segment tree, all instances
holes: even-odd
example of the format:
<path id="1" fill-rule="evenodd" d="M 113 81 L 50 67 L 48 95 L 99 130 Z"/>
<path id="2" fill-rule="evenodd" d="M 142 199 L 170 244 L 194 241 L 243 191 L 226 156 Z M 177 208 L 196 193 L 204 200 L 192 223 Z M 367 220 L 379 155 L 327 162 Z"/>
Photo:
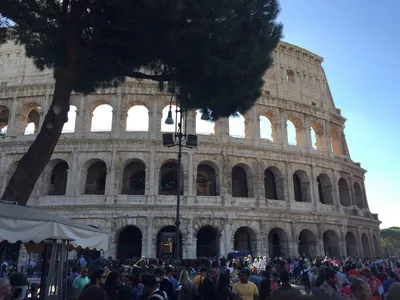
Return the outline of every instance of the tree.
<path id="1" fill-rule="evenodd" d="M 389 228 L 381 230 L 381 242 L 383 247 L 389 249 L 394 249 L 395 253 L 400 253 L 400 227 L 389 227 Z"/>
<path id="2" fill-rule="evenodd" d="M 1 0 L 0 5 L 0 14 L 13 25 L 8 37 L 25 46 L 27 56 L 31 58 L 39 69 L 49 68 L 54 70 L 55 87 L 50 108 L 45 117 L 42 127 L 35 140 L 20 161 L 2 196 L 4 200 L 17 201 L 25 206 L 37 180 L 51 157 L 67 118 L 71 92 L 89 93 L 102 86 L 118 86 L 127 77 L 146 79 L 159 82 L 160 89 L 167 89 L 176 96 L 182 106 L 188 109 L 211 109 L 213 118 L 226 117 L 237 112 L 243 113 L 250 109 L 260 95 L 263 84 L 262 76 L 272 63 L 272 52 L 281 38 L 282 25 L 275 22 L 280 8 L 276 0 L 135 0 Z"/>

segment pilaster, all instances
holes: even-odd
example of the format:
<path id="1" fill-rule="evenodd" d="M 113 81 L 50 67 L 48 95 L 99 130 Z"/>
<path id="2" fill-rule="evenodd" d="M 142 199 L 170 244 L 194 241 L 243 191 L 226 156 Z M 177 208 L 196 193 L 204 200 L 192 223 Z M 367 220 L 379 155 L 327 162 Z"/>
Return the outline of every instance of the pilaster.
<path id="1" fill-rule="evenodd" d="M 79 139 L 80 138 L 82 137 L 84 131 L 85 109 L 85 98 L 84 96 L 80 96 L 79 101 L 79 107 L 77 107 L 76 113 L 75 128 L 74 133 L 74 137 Z"/>
<path id="2" fill-rule="evenodd" d="M 121 115 L 126 113 L 123 111 L 125 110 L 121 109 L 122 105 L 122 97 L 121 88 L 118 88 L 116 97 L 114 101 L 114 105 L 115 109 L 113 109 L 112 116 L 112 135 L 116 138 L 120 137 L 121 131 L 124 131 L 125 131 L 125 127 L 123 130 L 121 128 L 121 123 L 125 124 L 127 122 L 121 122 L 122 118 L 126 119 L 127 115 Z"/>
<path id="3" fill-rule="evenodd" d="M 142 252 L 142 257 L 144 254 L 147 258 L 151 258 L 156 256 L 156 254 L 154 253 L 152 253 L 152 246 L 153 242 L 155 243 L 157 242 L 152 240 L 153 234 L 153 216 L 149 216 L 148 218 L 147 216 L 147 223 L 146 242 L 146 251 L 144 252 Z"/>
<path id="4" fill-rule="evenodd" d="M 6 136 L 9 137 L 15 137 L 19 134 L 21 130 L 18 125 L 19 125 L 17 121 L 19 115 L 20 117 L 20 107 L 19 102 L 17 97 L 12 98 L 12 107 L 10 112 L 10 116 L 8 121 L 7 132 Z M 22 133 L 23 135 L 23 130 Z"/>
<path id="5" fill-rule="evenodd" d="M 311 200 L 314 206 L 314 211 L 318 212 L 319 210 L 319 198 L 318 185 L 317 178 L 315 170 L 315 166 L 313 163 L 311 166 L 311 177 L 310 181 L 311 189 Z"/>
<path id="6" fill-rule="evenodd" d="M 293 164 L 289 162 L 286 162 L 286 184 L 287 188 L 285 192 L 285 197 L 287 205 L 287 209 L 290 210 L 291 208 L 291 202 L 295 199 L 293 183 Z"/>
<path id="7" fill-rule="evenodd" d="M 79 171 L 78 168 L 79 152 L 74 150 L 71 154 L 71 164 L 68 170 L 67 177 L 66 194 L 67 196 L 71 196 L 75 194 L 75 189 L 77 190 L 79 189 L 77 185 L 76 184 L 76 178 L 80 175 L 78 174 L 82 173 L 80 169 Z"/>

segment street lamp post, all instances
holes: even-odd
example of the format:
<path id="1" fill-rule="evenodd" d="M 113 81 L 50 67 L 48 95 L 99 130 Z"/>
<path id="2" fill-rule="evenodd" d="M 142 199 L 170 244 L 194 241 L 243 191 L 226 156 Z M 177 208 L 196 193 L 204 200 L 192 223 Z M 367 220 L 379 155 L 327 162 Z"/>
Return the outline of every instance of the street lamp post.
<path id="1" fill-rule="evenodd" d="M 197 136 L 193 134 L 187 134 L 186 130 L 187 124 L 187 109 L 180 107 L 178 101 L 176 104 L 176 111 L 175 120 L 178 122 L 175 125 L 175 130 L 174 134 L 170 133 L 163 134 L 163 145 L 169 147 L 178 146 L 177 180 L 176 194 L 177 194 L 176 212 L 175 231 L 175 249 L 174 257 L 177 263 L 179 263 L 180 235 L 180 206 L 181 184 L 181 167 L 182 151 L 182 147 L 192 148 L 197 146 Z M 173 96 L 172 94 L 170 102 L 170 108 L 166 119 L 164 123 L 168 125 L 172 125 L 175 123 L 172 117 L 172 112 L 171 108 Z M 208 120 L 206 114 L 203 114 L 202 119 L 204 120 Z M 185 145 L 181 142 L 186 138 Z M 179 114 L 179 121 L 178 118 L 178 112 Z M 185 120 L 184 125 L 183 120 Z"/>

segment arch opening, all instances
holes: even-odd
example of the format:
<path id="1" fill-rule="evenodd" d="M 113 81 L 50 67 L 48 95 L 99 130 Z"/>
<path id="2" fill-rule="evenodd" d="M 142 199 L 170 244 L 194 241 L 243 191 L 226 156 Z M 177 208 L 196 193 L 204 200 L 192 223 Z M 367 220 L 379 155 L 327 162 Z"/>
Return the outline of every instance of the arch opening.
<path id="1" fill-rule="evenodd" d="M 252 175 L 250 170 L 248 166 L 242 165 L 237 165 L 232 168 L 231 176 L 232 180 L 232 197 L 236 197 L 249 198 L 253 197 L 252 190 Z"/>
<path id="2" fill-rule="evenodd" d="M 126 131 L 134 131 L 145 132 L 149 131 L 149 111 L 146 106 L 142 105 L 135 105 L 130 108 L 127 113 L 126 124 Z"/>
<path id="3" fill-rule="evenodd" d="M 274 142 L 273 133 L 273 128 L 271 120 L 269 117 L 262 115 L 259 117 L 260 125 L 260 138 L 263 139 L 265 139 Z"/>
<path id="4" fill-rule="evenodd" d="M 73 105 L 70 105 L 68 113 L 68 120 L 63 126 L 62 133 L 71 133 L 75 132 L 76 119 L 77 113 L 77 107 Z"/>
<path id="5" fill-rule="evenodd" d="M 122 263 L 129 259 L 136 258 L 140 258 L 142 254 L 142 232 L 138 227 L 134 226 L 128 226 L 121 230 L 118 238 L 117 253 L 117 257 L 120 261 Z"/>
<path id="6" fill-rule="evenodd" d="M 284 180 L 282 172 L 277 168 L 275 167 L 268 167 L 264 172 L 264 179 L 265 197 L 266 199 L 279 200 L 284 200 Z"/>
<path id="7" fill-rule="evenodd" d="M 39 123 L 40 119 L 39 106 L 37 106 L 37 107 L 31 110 L 30 111 L 28 114 L 27 123 L 24 134 L 27 135 L 35 134 L 38 133 L 39 129 Z"/>
<path id="8" fill-rule="evenodd" d="M 333 190 L 331 181 L 329 177 L 325 174 L 320 174 L 317 178 L 318 188 L 319 198 L 319 202 L 323 204 L 329 205 L 333 205 L 334 204 L 333 195 Z"/>
<path id="9" fill-rule="evenodd" d="M 353 233 L 352 232 L 348 232 L 346 235 L 345 240 L 346 238 L 346 250 L 347 256 L 355 257 L 358 256 L 357 246 L 357 242 L 355 237 Z"/>
<path id="10" fill-rule="evenodd" d="M 203 114 L 201 109 L 197 110 L 196 111 L 196 132 L 197 134 L 208 135 L 214 135 L 215 133 L 215 122 L 211 120 L 202 120 L 201 118 L 202 114 Z M 210 116 L 211 115 L 211 111 L 209 111 Z"/>
<path id="11" fill-rule="evenodd" d="M 200 164 L 199 164 L 197 168 L 196 187 L 197 195 L 200 196 L 215 196 L 219 195 L 219 193 L 217 183 L 217 175 L 214 168 L 208 164 L 202 163 Z"/>
<path id="12" fill-rule="evenodd" d="M 342 147 L 342 143 L 341 138 L 338 131 L 337 130 L 332 128 L 331 131 L 331 149 L 334 154 L 338 156 L 339 156 L 343 154 Z"/>
<path id="13" fill-rule="evenodd" d="M 349 186 L 346 180 L 342 177 L 343 178 L 340 178 L 338 182 L 339 188 L 340 201 L 341 205 L 347 207 L 351 206 L 351 199 Z"/>
<path id="14" fill-rule="evenodd" d="M 234 235 L 234 250 L 237 251 L 246 252 L 252 256 L 257 255 L 257 237 L 255 232 L 250 227 L 244 226 L 236 230 L 235 234 Z"/>
<path id="15" fill-rule="evenodd" d="M 135 161 L 128 164 L 124 169 L 122 181 L 122 194 L 131 195 L 144 195 L 145 193 L 146 179 L 145 181 L 146 173 L 146 168 L 143 162 Z"/>
<path id="16" fill-rule="evenodd" d="M 198 232 L 196 236 L 197 240 L 196 247 L 196 253 L 197 257 L 219 257 L 220 253 L 219 244 L 220 235 L 218 230 L 210 225 L 206 225 L 201 228 Z"/>
<path id="17" fill-rule="evenodd" d="M 236 115 L 230 116 L 229 119 L 229 134 L 231 137 L 238 138 L 245 138 L 246 136 L 246 120 L 244 116 L 237 112 Z"/>
<path id="18" fill-rule="evenodd" d="M 311 139 L 312 147 L 316 150 L 320 151 L 324 151 L 324 132 L 322 126 L 318 123 L 314 121 L 311 124 L 310 130 L 311 132 Z"/>
<path id="19" fill-rule="evenodd" d="M 93 111 L 91 119 L 91 132 L 108 132 L 112 130 L 113 110 L 112 106 L 108 104 L 101 104 L 96 107 Z"/>
<path id="20" fill-rule="evenodd" d="M 339 238 L 336 233 L 332 230 L 328 230 L 324 232 L 323 236 L 323 240 L 324 250 L 325 254 L 329 256 L 330 257 L 340 257 Z"/>
<path id="21" fill-rule="evenodd" d="M 297 170 L 293 175 L 293 185 L 294 191 L 295 201 L 300 202 L 311 202 L 311 197 L 310 184 L 308 176 L 305 172 L 301 170 Z"/>
<path id="22" fill-rule="evenodd" d="M 7 129 L 9 120 L 9 110 L 8 108 L 4 106 L 0 106 L 0 136 L 3 135 L 5 135 L 7 133 Z"/>
<path id="23" fill-rule="evenodd" d="M 371 253 L 369 240 L 366 234 L 364 232 L 361 237 L 361 241 L 363 249 L 364 258 L 371 258 Z"/>
<path id="24" fill-rule="evenodd" d="M 307 257 L 313 257 L 317 254 L 316 247 L 316 240 L 315 236 L 310 230 L 306 229 L 305 229 L 300 232 L 299 237 L 299 246 L 298 250 L 299 252 L 299 256 L 304 255 Z"/>
<path id="25" fill-rule="evenodd" d="M 157 257 L 162 259 L 171 258 L 175 255 L 175 237 L 176 235 L 175 230 L 175 226 L 171 225 L 170 226 L 166 226 L 164 227 L 158 232 L 157 237 Z M 182 234 L 180 230 L 179 237 L 179 255 L 181 259 L 182 257 Z"/>
<path id="26" fill-rule="evenodd" d="M 103 161 L 97 161 L 90 165 L 87 172 L 86 182 L 85 189 L 85 194 L 100 195 L 104 195 L 105 193 L 106 181 L 107 170 L 106 165 Z"/>
<path id="27" fill-rule="evenodd" d="M 288 238 L 286 233 L 283 229 L 279 228 L 274 228 L 269 232 L 268 236 L 269 252 L 270 257 L 278 257 L 285 256 L 288 252 L 289 247 L 288 246 Z"/>
<path id="28" fill-rule="evenodd" d="M 177 195 L 177 173 L 178 167 L 177 162 L 173 161 L 169 161 L 171 162 L 164 163 L 161 168 L 160 171 L 160 176 L 159 195 Z M 183 167 L 181 170 L 181 177 L 180 194 L 183 195 L 183 188 L 184 176 Z"/>
<path id="29" fill-rule="evenodd" d="M 69 167 L 67 163 L 64 161 L 57 163 L 54 167 L 51 173 L 50 180 L 50 184 L 49 195 L 65 195 L 66 191 L 68 174 Z"/>
<path id="30" fill-rule="evenodd" d="M 287 139 L 288 145 L 294 146 L 298 146 L 297 135 L 297 131 L 295 126 L 293 122 L 294 121 L 289 120 L 288 119 L 286 124 L 287 126 L 287 135 L 288 141 Z"/>
<path id="31" fill-rule="evenodd" d="M 180 108 L 174 105 L 171 105 L 172 118 L 174 122 L 175 123 L 168 125 L 169 124 L 165 124 L 165 120 L 167 119 L 169 110 L 170 110 L 170 106 L 168 105 L 162 110 L 161 127 L 161 131 L 164 132 L 175 132 L 175 129 L 177 125 L 177 120 L 180 120 L 180 112 L 176 113 L 177 109 L 179 112 Z M 182 124 L 182 128 L 184 128 L 184 124 Z"/>

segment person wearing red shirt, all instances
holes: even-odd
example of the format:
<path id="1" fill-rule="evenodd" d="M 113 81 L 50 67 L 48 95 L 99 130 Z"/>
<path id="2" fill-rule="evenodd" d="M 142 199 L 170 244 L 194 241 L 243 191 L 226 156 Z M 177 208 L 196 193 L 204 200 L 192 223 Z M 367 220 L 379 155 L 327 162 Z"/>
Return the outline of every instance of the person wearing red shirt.
<path id="1" fill-rule="evenodd" d="M 369 267 L 365 267 L 363 271 L 364 277 L 365 275 L 366 280 L 369 285 L 371 290 L 372 296 L 370 299 L 371 300 L 381 300 L 381 297 L 384 291 L 383 286 L 380 280 L 376 277 L 371 275 L 371 270 Z"/>

